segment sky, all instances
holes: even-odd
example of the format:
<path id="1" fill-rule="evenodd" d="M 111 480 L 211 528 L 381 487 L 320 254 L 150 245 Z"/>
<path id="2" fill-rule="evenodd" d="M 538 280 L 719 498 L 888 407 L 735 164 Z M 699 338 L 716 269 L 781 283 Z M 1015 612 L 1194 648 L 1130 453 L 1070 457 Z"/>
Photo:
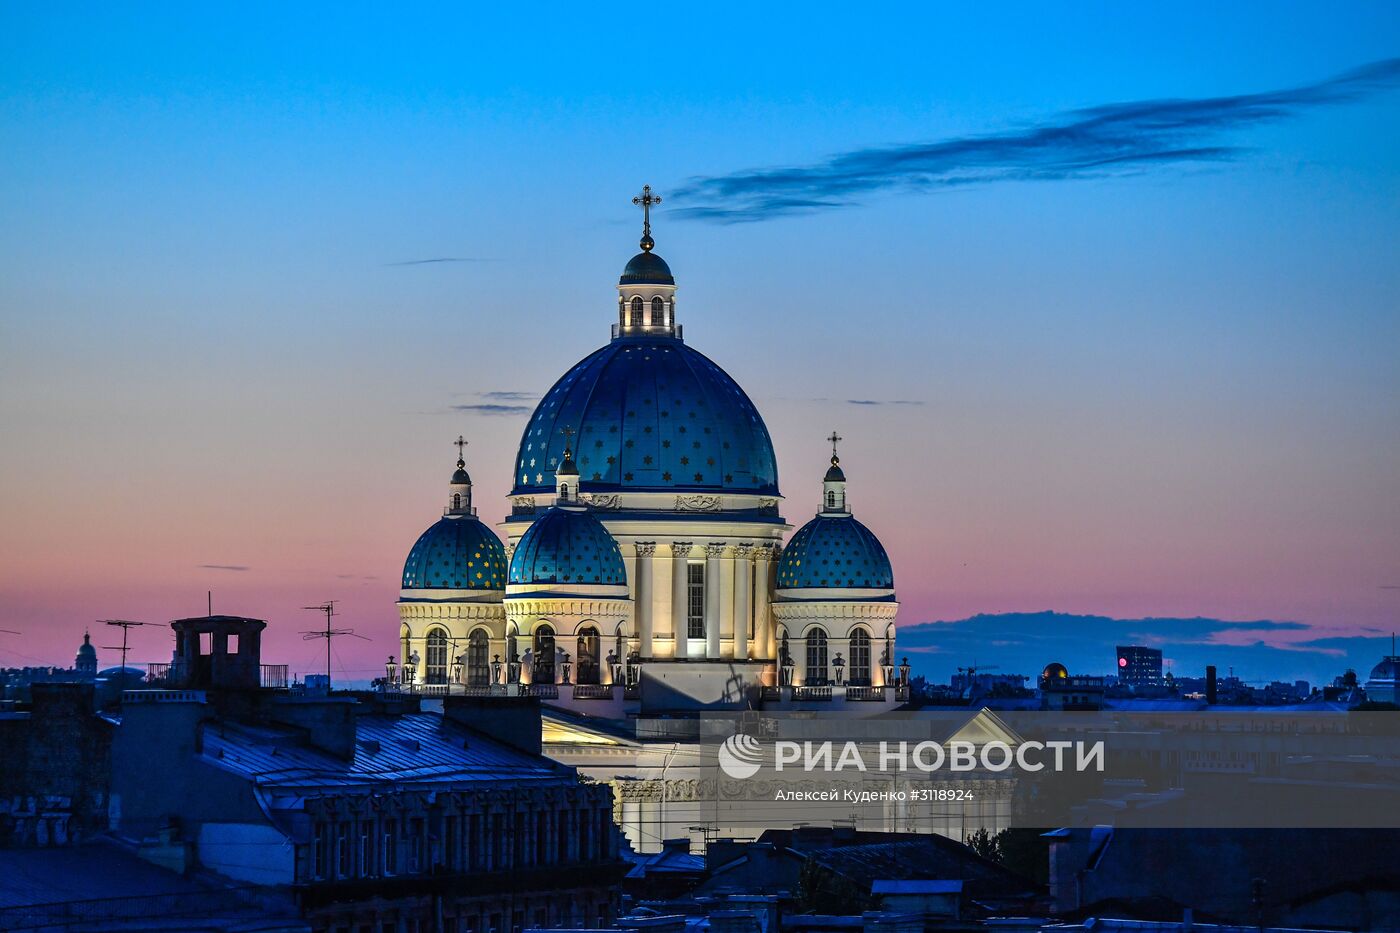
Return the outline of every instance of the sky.
<path id="1" fill-rule="evenodd" d="M 1351 3 L 897 5 L 865 18 L 846 6 L 534 6 L 529 9 L 300 4 L 3 6 L 0 31 L 0 630 L 0 665 L 69 662 L 86 626 L 109 617 L 158 622 L 214 609 L 269 619 L 266 655 L 304 673 L 319 664 L 308 605 L 337 598 L 343 624 L 372 639 L 338 642 L 336 672 L 368 678 L 395 647 L 397 576 L 414 538 L 438 516 L 461 432 L 483 517 L 499 520 L 528 406 L 568 367 L 608 339 L 617 277 L 640 232 L 631 197 L 647 182 L 665 199 L 652 216 L 658 251 L 675 270 L 686 339 L 730 372 L 755 400 L 776 442 L 785 516 L 798 524 L 816 510 L 828 432 L 840 430 L 853 507 L 892 553 L 904 625 L 1019 611 L 1297 623 L 1248 630 L 1300 659 L 1293 674 L 1331 677 L 1339 658 L 1306 645 L 1343 637 L 1381 645 L 1400 612 L 1400 533 L 1400 5 Z M 168 629 L 133 629 L 132 661 L 169 659 Z"/>

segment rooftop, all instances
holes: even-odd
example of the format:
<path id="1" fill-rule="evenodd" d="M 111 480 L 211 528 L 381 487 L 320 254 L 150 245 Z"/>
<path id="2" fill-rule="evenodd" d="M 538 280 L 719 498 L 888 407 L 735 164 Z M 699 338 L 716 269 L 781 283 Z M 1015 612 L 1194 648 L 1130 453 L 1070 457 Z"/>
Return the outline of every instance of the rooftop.
<path id="1" fill-rule="evenodd" d="M 271 789 L 304 789 L 384 784 L 506 782 L 515 783 L 572 780 L 572 772 L 543 758 L 510 748 L 460 726 L 435 713 L 410 713 L 397 716 L 374 714 L 356 717 L 355 756 L 348 760 L 305 745 L 300 730 L 227 723 L 206 727 L 202 756 L 207 762 L 252 779 L 258 786 Z"/>

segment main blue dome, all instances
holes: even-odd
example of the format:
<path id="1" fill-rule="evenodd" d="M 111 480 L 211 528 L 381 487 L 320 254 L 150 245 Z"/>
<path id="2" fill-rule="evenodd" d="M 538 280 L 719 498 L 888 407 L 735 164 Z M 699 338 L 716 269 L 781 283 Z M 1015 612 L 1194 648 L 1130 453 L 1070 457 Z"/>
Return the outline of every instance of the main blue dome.
<path id="1" fill-rule="evenodd" d="M 510 561 L 508 579 L 511 584 L 558 584 L 571 583 L 621 585 L 626 583 L 626 573 L 622 557 L 616 542 L 599 521 L 586 510 L 554 507 L 545 512 L 531 524 L 520 539 Z"/>
<path id="2" fill-rule="evenodd" d="M 555 468 L 566 446 L 565 427 L 575 432 L 574 447 L 583 491 L 654 490 L 724 491 L 770 495 L 778 494 L 776 460 L 768 431 L 753 403 L 733 379 L 708 358 L 671 336 L 619 337 L 579 362 L 550 389 L 533 413 L 520 442 L 512 494 L 553 492 Z"/>
<path id="3" fill-rule="evenodd" d="M 507 564 L 503 545 L 491 530 L 473 516 L 445 516 L 422 534 L 411 550 L 403 569 L 402 589 L 441 589 L 504 590 Z"/>
<path id="4" fill-rule="evenodd" d="M 777 565 L 777 584 L 778 589 L 801 588 L 893 588 L 892 567 L 883 545 L 868 528 L 849 515 L 819 515 L 798 530 L 783 550 Z"/>

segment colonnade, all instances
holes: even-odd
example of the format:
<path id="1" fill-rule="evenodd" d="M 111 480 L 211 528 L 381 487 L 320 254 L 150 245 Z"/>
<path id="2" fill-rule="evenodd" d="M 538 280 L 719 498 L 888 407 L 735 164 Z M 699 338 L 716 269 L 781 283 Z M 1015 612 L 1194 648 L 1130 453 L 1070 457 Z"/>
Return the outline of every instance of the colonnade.
<path id="1" fill-rule="evenodd" d="M 774 659 L 776 651 L 770 599 L 776 544 L 678 541 L 668 543 L 637 541 L 628 557 L 639 647 L 643 660 L 670 658 L 685 660 Z M 703 566 L 702 630 L 694 634 L 690 629 L 692 598 L 691 566 Z M 657 587 L 657 579 L 663 566 L 670 577 L 669 595 Z"/>

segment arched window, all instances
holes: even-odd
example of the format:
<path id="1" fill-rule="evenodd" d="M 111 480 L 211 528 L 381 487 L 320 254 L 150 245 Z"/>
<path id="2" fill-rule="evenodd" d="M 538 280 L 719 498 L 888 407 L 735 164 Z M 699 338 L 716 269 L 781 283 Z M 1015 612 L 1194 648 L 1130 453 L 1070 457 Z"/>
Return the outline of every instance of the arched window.
<path id="1" fill-rule="evenodd" d="M 491 681 L 491 674 L 489 664 L 489 640 L 487 634 L 480 628 L 471 633 L 469 640 L 467 664 L 467 682 L 469 686 L 488 686 Z"/>
<path id="2" fill-rule="evenodd" d="M 806 638 L 806 667 L 804 684 L 810 686 L 823 686 L 828 684 L 828 639 L 824 630 L 817 628 L 809 632 Z"/>
<path id="3" fill-rule="evenodd" d="M 453 509 L 458 511 L 461 507 L 461 494 L 453 494 Z"/>
<path id="4" fill-rule="evenodd" d="M 446 632 L 440 628 L 435 628 L 429 632 L 426 642 L 425 676 L 424 682 L 428 684 L 446 684 L 448 671 L 448 640 Z"/>
<path id="5" fill-rule="evenodd" d="M 665 322 L 664 300 L 658 296 L 652 299 L 651 306 L 651 324 L 654 326 L 664 326 Z"/>
<path id="6" fill-rule="evenodd" d="M 850 671 L 849 682 L 851 686 L 869 686 L 871 682 L 871 640 L 869 634 L 863 629 L 857 628 L 850 635 Z"/>
<path id="7" fill-rule="evenodd" d="M 826 497 L 827 509 L 835 509 L 836 505 L 836 495 L 834 491 L 828 491 Z"/>
<path id="8" fill-rule="evenodd" d="M 631 326 L 638 327 L 643 325 L 644 300 L 639 296 L 632 298 L 631 307 Z"/>
<path id="9" fill-rule="evenodd" d="M 576 666 L 577 684 L 601 684 L 599 659 L 600 645 L 600 634 L 596 627 L 589 625 L 581 629 L 577 641 Z"/>
<path id="10" fill-rule="evenodd" d="M 567 484 L 561 484 L 559 492 L 561 500 L 567 501 L 569 498 L 569 488 Z"/>
<path id="11" fill-rule="evenodd" d="M 555 682 L 555 633 L 551 626 L 544 624 L 535 629 L 533 641 L 533 667 L 532 682 L 551 684 Z"/>

